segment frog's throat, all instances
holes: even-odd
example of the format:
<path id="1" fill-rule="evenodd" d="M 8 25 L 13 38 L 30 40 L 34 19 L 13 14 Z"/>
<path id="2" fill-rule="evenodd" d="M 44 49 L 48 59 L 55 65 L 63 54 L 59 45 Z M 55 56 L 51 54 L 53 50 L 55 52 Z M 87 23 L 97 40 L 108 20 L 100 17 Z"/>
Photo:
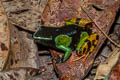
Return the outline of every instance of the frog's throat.
<path id="1" fill-rule="evenodd" d="M 80 36 L 80 40 L 78 44 L 76 49 L 78 54 L 79 54 L 80 51 L 79 50 L 84 43 L 86 39 L 87 40 L 89 36 L 87 32 L 82 32 Z"/>
<path id="2" fill-rule="evenodd" d="M 70 56 L 72 52 L 71 48 L 63 46 L 64 45 L 61 45 L 57 47 L 63 51 L 65 51 L 65 56 L 64 54 L 63 62 L 65 62 Z"/>

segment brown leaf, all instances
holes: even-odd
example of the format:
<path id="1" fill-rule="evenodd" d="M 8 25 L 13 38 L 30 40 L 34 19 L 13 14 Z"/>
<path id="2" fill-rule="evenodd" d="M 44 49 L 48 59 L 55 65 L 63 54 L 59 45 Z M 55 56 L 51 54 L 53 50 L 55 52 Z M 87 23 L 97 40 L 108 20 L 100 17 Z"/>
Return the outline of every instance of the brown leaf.
<path id="1" fill-rule="evenodd" d="M 117 63 L 112 69 L 111 73 L 109 77 L 109 80 L 120 80 L 120 57 Z M 118 54 L 120 54 L 119 52 Z"/>
<path id="2" fill-rule="evenodd" d="M 96 0 L 92 1 L 93 0 L 83 0 L 85 1 L 79 0 L 49 0 L 47 5 L 43 13 L 42 18 L 44 25 L 49 26 L 58 26 L 63 23 L 64 18 L 69 18 L 73 17 L 80 18 L 85 18 L 87 19 L 92 18 L 93 21 L 106 33 L 108 33 L 112 24 L 114 21 L 116 13 L 116 11 L 118 11 L 119 6 L 119 2 L 115 1 L 108 2 L 107 0 L 101 1 L 99 1 L 99 7 L 101 8 L 102 5 L 102 11 L 99 11 L 95 9 L 92 5 L 98 5 L 98 1 L 97 3 Z M 83 79 L 89 71 L 92 66 L 92 64 L 97 53 L 100 48 L 104 42 L 106 38 L 103 36 L 101 32 L 97 29 L 95 25 L 93 25 L 93 32 L 97 32 L 99 35 L 99 41 L 97 46 L 95 50 L 91 53 L 83 65 L 82 63 L 82 59 L 71 64 L 70 62 L 79 57 L 73 51 L 73 53 L 69 60 L 68 59 L 65 63 L 55 64 L 55 68 L 57 73 L 59 74 L 60 78 L 60 80 L 68 79 L 71 80 L 79 79 Z M 58 53 L 57 51 L 56 55 Z M 82 10 L 81 8 L 82 6 Z M 88 16 L 89 14 L 89 17 Z"/>
<path id="3" fill-rule="evenodd" d="M 96 75 L 94 80 L 100 79 L 104 79 L 110 72 L 113 67 L 117 62 L 119 58 L 120 54 L 118 53 L 120 53 L 118 48 L 114 49 L 110 56 L 108 58 L 105 62 L 101 63 L 100 64 L 97 69 Z"/>
<path id="4" fill-rule="evenodd" d="M 8 20 L 6 14 L 2 5 L 1 0 L 0 2 L 0 69 L 1 71 L 4 67 L 7 61 L 9 53 L 10 39 L 10 34 Z"/>
<path id="5" fill-rule="evenodd" d="M 24 29 L 32 31 L 36 31 L 36 29 L 40 26 L 41 22 L 41 15 L 45 6 L 47 2 L 47 0 L 36 0 L 38 1 L 34 0 L 21 0 L 23 1 L 19 0 L 13 0 L 9 1 L 3 2 L 3 4 L 7 13 L 9 19 L 11 23 L 16 25 Z"/>
<path id="6" fill-rule="evenodd" d="M 20 31 L 18 29 L 12 25 L 11 26 L 10 28 L 11 32 L 11 48 L 8 62 L 7 63 L 7 67 L 13 68 L 18 67 L 26 67 L 39 68 L 40 64 L 39 66 L 38 57 L 36 54 L 37 54 L 37 46 L 35 45 L 34 40 L 33 40 L 31 35 L 30 34 L 26 32 Z"/>
<path id="7" fill-rule="evenodd" d="M 42 72 L 42 71 L 39 70 L 39 69 L 24 67 L 20 67 L 22 68 L 16 68 L 7 70 L 0 72 L 0 80 L 27 80 L 25 79 L 36 75 Z"/>

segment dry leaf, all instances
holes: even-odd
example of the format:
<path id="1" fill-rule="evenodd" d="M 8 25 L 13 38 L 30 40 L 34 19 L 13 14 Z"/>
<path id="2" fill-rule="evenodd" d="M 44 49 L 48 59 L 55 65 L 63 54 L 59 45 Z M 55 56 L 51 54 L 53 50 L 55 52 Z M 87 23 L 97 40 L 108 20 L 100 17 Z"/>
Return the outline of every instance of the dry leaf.
<path id="1" fill-rule="evenodd" d="M 5 8 L 6 12 L 11 23 L 16 25 L 24 29 L 26 29 L 32 31 L 36 31 L 36 29 L 40 26 L 41 22 L 41 15 L 43 11 L 43 8 L 44 10 L 46 4 L 48 0 L 13 0 L 9 1 L 3 2 L 3 4 Z"/>
<path id="2" fill-rule="evenodd" d="M 113 67 L 110 75 L 109 76 L 109 80 L 120 80 L 120 57 L 119 60 L 117 64 Z"/>
<path id="3" fill-rule="evenodd" d="M 2 5 L 1 1 L 0 0 L 0 47 L 1 45 L 0 50 L 0 69 L 1 71 L 4 67 L 7 61 L 9 53 L 10 39 L 10 33 L 9 29 L 8 20 L 6 14 Z"/>
<path id="4" fill-rule="evenodd" d="M 43 13 L 42 18 L 44 25 L 49 26 L 58 26 L 64 22 L 64 18 L 69 18 L 73 17 L 78 18 L 84 18 L 89 19 L 88 14 L 96 24 L 106 33 L 108 33 L 114 21 L 116 14 L 117 10 L 118 12 L 119 5 L 118 1 L 113 1 L 111 0 L 110 2 L 106 0 L 99 1 L 98 2 L 96 0 L 56 0 L 49 0 L 47 5 Z M 97 32 L 99 35 L 99 40 L 98 44 L 95 49 L 89 56 L 85 62 L 86 63 L 82 64 L 82 59 L 79 60 L 75 62 L 71 63 L 70 62 L 79 57 L 76 54 L 76 52 L 73 52 L 71 56 L 67 61 L 63 63 L 59 63 L 57 64 L 54 62 L 55 65 L 54 66 L 56 70 L 56 71 L 59 75 L 60 76 L 60 80 L 69 79 L 71 80 L 80 79 L 80 80 L 84 78 L 91 68 L 94 60 L 97 53 L 97 52 L 100 48 L 104 42 L 106 38 L 107 37 L 104 37 L 102 33 L 97 29 L 95 25 L 94 24 L 92 28 L 93 32 Z M 92 6 L 93 4 L 96 5 L 99 3 L 100 6 L 103 6 L 102 11 L 99 11 L 97 10 Z M 51 51 L 51 53 L 54 53 L 54 51 Z M 55 54 L 59 54 L 57 51 Z M 52 55 L 54 58 L 55 59 L 54 55 Z"/>
<path id="5" fill-rule="evenodd" d="M 35 68 L 39 68 L 40 64 L 39 66 L 39 62 L 37 52 L 37 47 L 34 42 L 34 40 L 33 40 L 31 35 L 30 34 L 26 32 L 20 31 L 15 27 L 12 25 L 10 26 L 11 34 L 11 47 L 9 59 L 7 64 L 10 64 L 6 66 L 9 67 L 13 68 L 18 67 L 28 67 Z"/>
<path id="6" fill-rule="evenodd" d="M 36 75 L 38 75 L 36 74 L 43 72 L 38 69 L 32 68 L 21 67 L 23 68 L 16 68 L 7 70 L 0 72 L 0 80 L 27 80 L 25 79 Z"/>
<path id="7" fill-rule="evenodd" d="M 104 62 L 99 65 L 97 69 L 96 75 L 94 80 L 100 79 L 104 79 L 110 72 L 113 67 L 117 62 L 119 58 L 120 54 L 119 49 L 117 48 L 115 49 L 114 49 L 110 56 L 111 57 L 107 57 L 109 58 Z"/>

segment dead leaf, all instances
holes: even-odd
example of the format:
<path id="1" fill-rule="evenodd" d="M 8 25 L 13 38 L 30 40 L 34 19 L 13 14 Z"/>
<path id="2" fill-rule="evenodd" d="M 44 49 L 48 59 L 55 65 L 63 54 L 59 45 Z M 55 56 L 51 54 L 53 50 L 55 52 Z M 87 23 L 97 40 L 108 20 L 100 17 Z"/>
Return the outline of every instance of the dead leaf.
<path id="1" fill-rule="evenodd" d="M 109 76 L 109 80 L 120 80 L 120 57 L 119 60 L 116 65 L 112 68 L 111 74 Z"/>
<path id="2" fill-rule="evenodd" d="M 11 25 L 10 27 L 11 33 L 11 48 L 8 63 L 7 61 L 7 65 L 8 69 L 10 66 L 10 68 L 21 67 L 28 67 L 35 68 L 39 68 L 40 64 L 39 66 L 39 61 L 37 53 L 37 47 L 34 42 L 34 40 L 33 40 L 31 35 L 29 33 L 21 31 L 18 30 L 15 26 Z"/>
<path id="3" fill-rule="evenodd" d="M 7 70 L 0 72 L 0 80 L 25 80 L 30 77 L 34 76 L 42 72 L 43 71 L 38 70 L 40 69 L 30 68 L 23 67 L 21 68 L 16 68 Z"/>
<path id="4" fill-rule="evenodd" d="M 10 34 L 8 20 L 6 14 L 2 5 L 1 0 L 0 3 L 0 47 L 1 45 L 0 50 L 0 70 L 4 70 L 3 69 L 7 61 L 9 53 L 10 41 Z"/>
<path id="5" fill-rule="evenodd" d="M 43 11 L 43 8 L 44 10 L 46 4 L 48 0 L 21 0 L 23 1 L 19 0 L 13 0 L 9 1 L 3 2 L 3 4 L 5 8 L 6 12 L 11 23 L 16 25 L 24 29 L 32 31 L 36 31 L 37 29 L 41 24 L 41 15 Z"/>
<path id="6" fill-rule="evenodd" d="M 107 2 L 107 0 L 103 1 L 99 1 L 99 2 L 99 5 L 104 7 L 101 8 L 104 10 L 100 11 L 96 10 L 93 6 L 92 8 L 93 3 L 95 5 L 97 5 L 98 3 L 96 0 L 90 0 L 58 0 L 59 1 L 53 0 L 49 0 L 47 5 L 43 13 L 42 18 L 44 25 L 49 26 L 58 26 L 64 22 L 64 18 L 69 18 L 73 17 L 80 18 L 84 18 L 89 19 L 88 16 L 89 15 L 96 24 L 106 33 L 108 33 L 112 24 L 113 23 L 117 12 L 119 7 L 119 3 L 120 2 L 116 1 Z M 75 53 L 74 51 L 70 58 L 70 59 L 65 62 L 66 63 L 55 64 L 55 68 L 57 73 L 59 74 L 60 78 L 60 80 L 67 79 L 71 79 L 69 80 L 76 79 L 83 79 L 89 71 L 91 68 L 95 57 L 97 53 L 97 52 L 100 48 L 104 42 L 106 38 L 103 35 L 96 27 L 97 26 L 93 25 L 93 32 L 97 32 L 99 35 L 99 40 L 98 44 L 96 48 L 89 56 L 84 64 L 82 64 L 82 59 L 71 64 L 70 63 L 70 62 L 78 57 Z M 86 12 L 86 13 L 84 12 L 85 10 Z M 56 55 L 58 53 L 57 51 Z M 83 9 L 80 8 L 82 7 Z"/>
<path id="7" fill-rule="evenodd" d="M 108 75 L 113 67 L 117 62 L 119 58 L 120 55 L 119 48 L 115 48 L 117 49 L 114 49 L 110 56 L 109 58 L 108 56 L 108 58 L 105 62 L 101 63 L 100 64 L 97 69 L 96 75 L 94 80 L 103 79 Z"/>

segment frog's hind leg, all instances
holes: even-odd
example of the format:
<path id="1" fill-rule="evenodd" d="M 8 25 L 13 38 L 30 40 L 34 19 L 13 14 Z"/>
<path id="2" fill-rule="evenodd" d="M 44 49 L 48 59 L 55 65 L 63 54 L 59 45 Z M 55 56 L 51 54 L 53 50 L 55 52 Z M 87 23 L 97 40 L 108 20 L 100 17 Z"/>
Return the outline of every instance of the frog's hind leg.
<path id="1" fill-rule="evenodd" d="M 86 40 L 90 37 L 89 36 L 87 32 L 82 32 L 80 36 L 81 40 L 80 38 L 80 41 L 77 46 L 76 50 L 78 55 L 82 55 L 80 57 L 70 62 L 74 62 L 77 61 L 86 56 L 87 53 L 89 49 L 89 43 L 90 45 L 89 40 Z"/>
<path id="2" fill-rule="evenodd" d="M 84 63 L 89 55 L 89 53 L 85 54 L 84 54 L 78 58 L 71 61 L 70 63 L 75 62 L 83 58 L 82 63 Z"/>
<path id="3" fill-rule="evenodd" d="M 84 43 L 89 38 L 89 36 L 87 32 L 82 32 L 80 36 L 80 40 L 79 43 L 77 44 L 77 47 L 76 50 L 78 55 L 80 53 L 83 54 L 83 50 L 79 50 L 87 47 L 87 44 L 84 44 Z M 85 45 L 82 47 L 83 44 Z M 87 50 L 87 49 L 85 51 Z M 82 47 L 82 48 L 81 47 Z"/>
<path id="4" fill-rule="evenodd" d="M 86 53 L 84 58 L 82 62 L 83 63 L 85 63 L 86 60 L 92 51 L 94 50 L 95 46 L 91 46 L 90 51 Z"/>
<path id="5" fill-rule="evenodd" d="M 87 53 L 82 61 L 82 63 L 85 63 L 86 60 L 89 55 L 89 53 Z"/>
<path id="6" fill-rule="evenodd" d="M 72 61 L 73 62 L 77 61 L 84 57 L 85 57 L 83 63 L 84 63 L 87 58 L 89 55 L 89 54 L 93 52 L 98 42 L 99 38 L 98 34 L 96 33 L 94 33 L 91 35 L 90 36 L 84 43 L 80 49 L 80 53 L 79 54 L 81 53 L 82 56 L 79 58 Z"/>
<path id="7" fill-rule="evenodd" d="M 86 59 L 89 56 L 90 47 L 91 47 L 91 41 L 90 40 L 88 40 L 89 39 L 89 37 L 84 42 L 81 47 L 79 47 L 79 50 L 77 50 L 77 53 L 78 55 L 82 55 L 78 58 L 74 60 L 72 62 L 74 62 L 80 60 L 81 58 L 84 58 L 84 61 L 82 61 L 84 63 Z M 78 48 L 77 49 L 78 49 Z"/>
<path id="8" fill-rule="evenodd" d="M 77 46 L 77 49 L 76 50 L 77 50 L 77 54 L 80 55 L 80 57 L 72 61 L 72 62 L 78 61 L 79 60 L 83 58 L 87 58 L 87 57 L 89 54 L 87 54 L 89 50 L 89 48 L 91 45 L 90 41 L 88 40 L 89 36 L 85 37 L 85 40 L 80 40 L 80 42 L 82 42 L 82 44 L 80 46 Z M 83 39 L 84 39 L 84 36 Z M 83 42 L 82 41 L 83 41 Z M 87 54 L 87 55 L 86 54 Z M 84 61 L 85 61 L 85 60 Z"/>
<path id="9" fill-rule="evenodd" d="M 77 61 L 85 57 L 87 55 L 84 54 L 78 58 L 71 61 L 70 63 Z"/>

